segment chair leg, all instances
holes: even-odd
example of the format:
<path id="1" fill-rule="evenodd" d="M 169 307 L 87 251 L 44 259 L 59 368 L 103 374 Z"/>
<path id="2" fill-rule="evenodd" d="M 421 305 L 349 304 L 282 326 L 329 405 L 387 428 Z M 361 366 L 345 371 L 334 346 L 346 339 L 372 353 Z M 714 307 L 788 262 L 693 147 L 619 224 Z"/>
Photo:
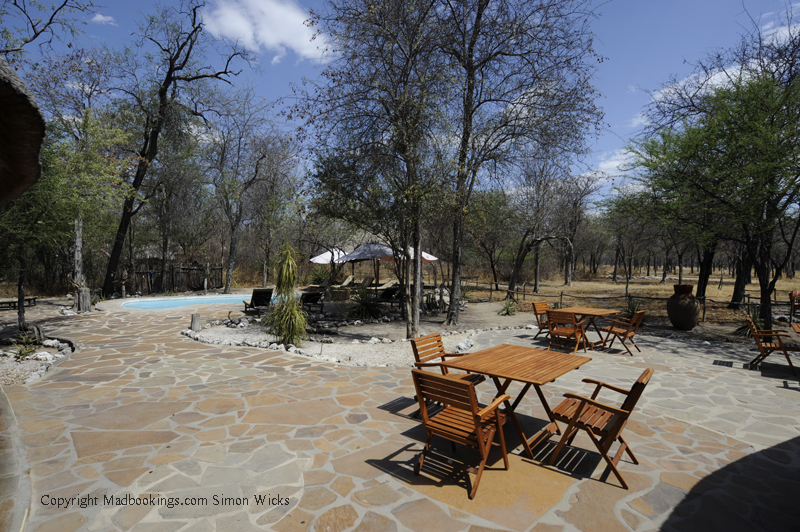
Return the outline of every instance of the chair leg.
<path id="1" fill-rule="evenodd" d="M 792 364 L 789 356 L 787 351 L 784 350 L 783 352 L 786 359 L 788 363 L 793 374 L 794 375 L 796 376 L 797 374 Z"/>
<path id="2" fill-rule="evenodd" d="M 472 488 L 469 494 L 469 499 L 471 500 L 473 499 L 478 488 L 483 471 L 484 470 L 486 461 L 488 456 L 483 456 L 479 468 L 476 475 L 476 478 L 472 486 Z M 488 455 L 488 449 L 487 452 Z"/>
<path id="3" fill-rule="evenodd" d="M 638 460 L 637 459 L 633 453 L 630 447 L 620 434 L 618 438 L 618 440 L 623 447 L 624 445 L 624 448 L 626 452 L 629 456 L 634 464 L 639 464 Z"/>
<path id="4" fill-rule="evenodd" d="M 630 355 L 630 356 L 634 356 L 627 344 L 626 345 L 624 340 L 621 340 L 622 344 Z M 633 345 L 635 345 L 634 343 Z M 637 348 L 638 350 L 638 347 Z"/>
<path id="5" fill-rule="evenodd" d="M 420 454 L 418 462 L 415 467 L 414 472 L 415 475 L 419 475 L 420 472 L 423 465 L 425 456 L 429 451 L 432 439 L 433 433 L 428 433 L 426 443 L 423 450 Z"/>
<path id="6" fill-rule="evenodd" d="M 591 431 L 587 431 L 587 433 L 594 444 L 624 489 L 628 490 L 629 488 L 613 460 L 608 456 L 607 451 L 603 447 L 599 441 L 595 438 Z"/>
<path id="7" fill-rule="evenodd" d="M 495 413 L 496 421 L 496 431 L 499 435 L 501 449 L 503 456 L 505 470 L 509 470 L 509 463 L 507 453 L 506 445 L 502 428 L 500 421 L 499 411 Z"/>

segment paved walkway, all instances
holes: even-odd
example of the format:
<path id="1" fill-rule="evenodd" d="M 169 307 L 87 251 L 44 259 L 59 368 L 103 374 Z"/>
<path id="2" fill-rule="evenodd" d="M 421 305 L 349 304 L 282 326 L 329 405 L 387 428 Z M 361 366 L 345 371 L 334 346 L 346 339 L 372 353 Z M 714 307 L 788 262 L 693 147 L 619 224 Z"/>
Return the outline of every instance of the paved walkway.
<path id="1" fill-rule="evenodd" d="M 796 496 L 800 490 L 800 385 L 776 355 L 762 372 L 741 369 L 754 354 L 739 346 L 713 345 L 640 335 L 641 356 L 631 357 L 618 350 L 590 353 L 593 361 L 544 388 L 551 405 L 566 391 L 589 392 L 580 379 L 590 376 L 627 387 L 647 366 L 657 370 L 626 432 L 641 464 L 620 463 L 631 490 L 621 489 L 587 439 L 579 437 L 557 468 L 544 466 L 554 443 L 541 445 L 533 462 L 516 447 L 507 472 L 498 453 L 493 456 L 474 501 L 469 501 L 458 461 L 475 457 L 461 448 L 455 455 L 444 442 L 439 451 L 452 457 L 452 463 L 433 462 L 416 478 L 411 471 L 424 434 L 414 413 L 413 389 L 408 368 L 362 368 L 337 365 L 283 352 L 199 344 L 178 334 L 189 322 L 187 309 L 130 311 L 108 302 L 106 311 L 72 318 L 53 317 L 53 307 L 37 306 L 30 314 L 44 324 L 46 334 L 73 337 L 82 348 L 43 379 L 27 386 L 6 387 L 0 430 L 0 530 L 28 531 L 120 530 L 138 532 L 270 530 L 282 531 L 447 531 L 530 530 L 540 532 L 686 530 L 795 530 L 800 514 Z M 480 332 L 473 350 L 504 342 L 531 345 L 530 330 Z M 517 410 L 526 432 L 543 426 L 544 412 L 531 392 Z M 219 306 L 197 306 L 204 319 L 223 318 L 228 310 Z M 491 400 L 492 385 L 482 385 L 482 400 Z M 506 437 L 512 447 L 519 442 L 509 425 Z"/>

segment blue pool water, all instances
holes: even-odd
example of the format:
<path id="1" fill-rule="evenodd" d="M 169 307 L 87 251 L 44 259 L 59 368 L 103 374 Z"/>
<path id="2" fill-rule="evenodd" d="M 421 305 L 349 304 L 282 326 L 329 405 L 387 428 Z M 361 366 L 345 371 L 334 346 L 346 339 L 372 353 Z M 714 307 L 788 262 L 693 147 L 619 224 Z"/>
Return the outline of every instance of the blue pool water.
<path id="1" fill-rule="evenodd" d="M 168 309 L 191 305 L 215 303 L 241 303 L 242 300 L 250 300 L 249 294 L 231 294 L 229 295 L 182 297 L 173 297 L 161 299 L 150 299 L 125 302 L 121 305 L 126 308 L 141 309 Z"/>

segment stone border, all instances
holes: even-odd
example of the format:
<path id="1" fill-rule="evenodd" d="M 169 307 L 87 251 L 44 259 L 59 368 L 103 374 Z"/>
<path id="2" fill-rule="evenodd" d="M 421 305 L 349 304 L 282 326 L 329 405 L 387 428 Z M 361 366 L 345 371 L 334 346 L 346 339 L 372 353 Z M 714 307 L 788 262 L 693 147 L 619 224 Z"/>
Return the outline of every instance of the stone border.
<path id="1" fill-rule="evenodd" d="M 287 345 L 267 341 L 255 342 L 248 340 L 217 340 L 213 341 L 202 337 L 201 331 L 212 327 L 224 325 L 229 328 L 245 328 L 251 323 L 257 323 L 261 321 L 257 318 L 242 317 L 233 319 L 215 320 L 204 325 L 200 331 L 194 331 L 189 328 L 181 330 L 180 334 L 198 342 L 212 345 L 253 347 L 271 350 L 283 351 L 325 361 L 355 366 L 369 367 L 369 364 L 346 364 L 338 358 L 310 353 L 291 344 Z M 439 333 L 444 337 L 459 334 L 469 334 L 468 338 L 457 346 L 455 352 L 465 352 L 474 345 L 470 338 L 482 332 L 495 330 L 538 329 L 537 325 L 530 324 L 517 326 L 498 326 L 481 329 L 463 329 L 455 331 L 443 331 Z M 339 345 L 371 344 L 403 342 L 409 342 L 407 338 L 396 340 L 372 337 L 368 340 L 354 340 L 347 342 L 340 342 Z M 308 341 L 324 344 L 331 344 L 335 343 L 332 338 L 326 336 L 319 340 L 313 336 L 309 336 Z M 356 320 L 349 326 L 357 326 L 362 324 L 362 320 Z M 370 323 L 378 323 L 379 320 L 374 320 Z"/>

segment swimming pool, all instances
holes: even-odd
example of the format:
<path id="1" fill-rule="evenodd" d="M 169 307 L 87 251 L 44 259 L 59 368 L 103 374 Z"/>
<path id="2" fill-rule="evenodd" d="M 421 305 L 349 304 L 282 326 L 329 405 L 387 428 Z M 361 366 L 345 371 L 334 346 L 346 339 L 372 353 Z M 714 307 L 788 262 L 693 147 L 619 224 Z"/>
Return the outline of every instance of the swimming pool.
<path id="1" fill-rule="evenodd" d="M 133 300 L 122 303 L 122 307 L 136 309 L 168 309 L 191 305 L 221 303 L 241 303 L 242 300 L 249 300 L 249 294 L 230 294 L 228 295 L 200 296 L 186 297 L 175 297 L 154 299 L 138 300 Z"/>

